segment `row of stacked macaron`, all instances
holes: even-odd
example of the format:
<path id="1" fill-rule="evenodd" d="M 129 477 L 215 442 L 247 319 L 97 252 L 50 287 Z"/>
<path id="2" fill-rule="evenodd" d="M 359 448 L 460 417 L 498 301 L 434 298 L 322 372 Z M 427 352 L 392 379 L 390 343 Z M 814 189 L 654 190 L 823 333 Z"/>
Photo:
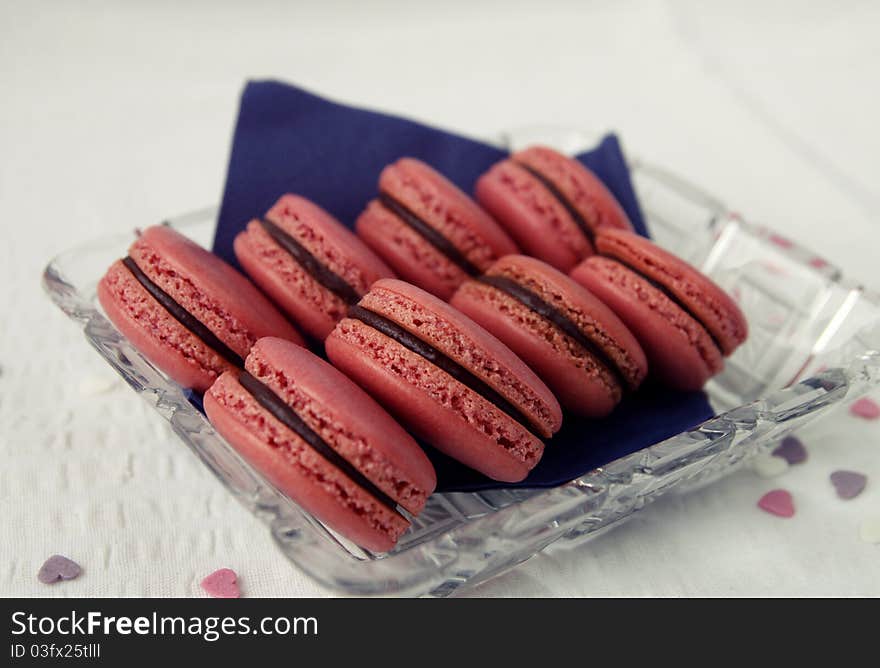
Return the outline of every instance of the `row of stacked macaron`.
<path id="1" fill-rule="evenodd" d="M 475 185 L 478 204 L 426 164 L 406 157 L 387 167 L 379 178 L 379 193 L 356 222 L 356 235 L 317 205 L 297 195 L 285 195 L 263 216 L 250 221 L 234 242 L 236 258 L 253 283 L 217 257 L 164 225 L 147 229 L 99 283 L 98 297 L 107 315 L 140 351 L 181 385 L 203 393 L 206 413 L 218 432 L 277 487 L 330 526 L 369 550 L 390 550 L 437 485 L 431 463 L 406 430 L 450 456 L 498 481 L 524 480 L 563 421 L 562 408 L 587 417 L 607 415 L 627 392 L 635 391 L 649 372 L 671 387 L 695 390 L 722 367 L 722 359 L 746 338 L 747 324 L 736 304 L 717 285 L 688 264 L 632 232 L 624 211 L 597 177 L 578 162 L 544 147 L 533 147 L 493 166 Z M 306 349 L 307 341 L 323 348 L 329 363 Z"/>

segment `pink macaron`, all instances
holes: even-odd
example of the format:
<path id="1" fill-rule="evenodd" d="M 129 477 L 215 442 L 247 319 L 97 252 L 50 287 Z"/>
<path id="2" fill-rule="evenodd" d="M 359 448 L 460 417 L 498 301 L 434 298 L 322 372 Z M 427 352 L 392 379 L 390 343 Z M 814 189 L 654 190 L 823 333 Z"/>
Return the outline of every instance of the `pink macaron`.
<path id="1" fill-rule="evenodd" d="M 508 482 L 521 481 L 543 456 L 544 441 L 560 428 L 562 416 L 557 400 L 543 382 L 507 346 L 463 314 L 427 292 L 399 280 L 385 279 L 378 281 L 326 339 L 326 351 L 331 361 L 391 411 L 414 433 L 444 453 L 491 478 Z"/>
<path id="2" fill-rule="evenodd" d="M 534 146 L 517 152 L 495 165 L 478 179 L 475 190 L 477 200 L 506 230 L 525 253 L 543 260 L 566 273 L 580 261 L 593 253 L 593 238 L 599 228 L 609 227 L 629 230 L 633 229 L 624 210 L 599 178 L 580 162 L 547 147 Z"/>
<path id="3" fill-rule="evenodd" d="M 563 406 L 574 413 L 590 417 L 601 417 L 611 412 L 626 392 L 637 389 L 647 373 L 647 362 L 644 353 L 632 333 L 608 307 L 569 277 L 540 260 L 520 255 L 511 255 L 498 260 L 483 276 L 463 282 L 450 302 L 509 346 L 548 384 Z"/>
<path id="4" fill-rule="evenodd" d="M 685 390 L 699 390 L 709 378 L 721 371 L 724 357 L 730 355 L 747 338 L 748 328 L 745 317 L 734 301 L 713 281 L 686 262 L 636 234 L 617 230 L 603 230 L 596 238 L 597 255 L 586 259 L 570 275 L 608 305 L 634 333 L 648 356 L 651 373 L 670 386 Z"/>
<path id="5" fill-rule="evenodd" d="M 437 484 L 433 466 L 411 436 L 358 386 L 329 364 L 303 348 L 281 339 L 264 337 L 253 346 L 242 371 L 224 372 L 205 394 L 204 405 L 209 419 L 220 434 L 277 488 L 331 528 L 365 548 L 374 551 L 389 551 L 411 523 L 400 509 L 417 516 Z"/>
<path id="6" fill-rule="evenodd" d="M 427 164 L 411 158 L 403 158 L 383 169 L 379 181 L 379 197 L 370 202 L 356 222 L 357 234 L 404 279 L 443 299 L 448 299 L 466 276 L 480 274 L 499 257 L 517 251 L 514 243 L 492 218 L 458 188 Z"/>
<path id="7" fill-rule="evenodd" d="M 303 345 L 302 336 L 247 279 L 219 258 L 166 225 L 146 229 L 130 247 L 127 258 L 114 262 L 98 284 L 97 294 L 102 307 L 115 326 L 149 359 L 178 383 L 199 392 L 205 391 L 223 371 L 242 365 L 252 345 L 262 336 L 277 336 Z"/>
<path id="8" fill-rule="evenodd" d="M 241 266 L 254 282 L 307 333 L 321 342 L 344 315 L 349 304 L 355 303 L 369 288 L 371 284 L 380 278 L 393 276 L 392 270 L 350 231 L 320 207 L 303 197 L 288 194 L 281 197 L 263 218 L 252 220 L 234 241 L 234 251 Z"/>

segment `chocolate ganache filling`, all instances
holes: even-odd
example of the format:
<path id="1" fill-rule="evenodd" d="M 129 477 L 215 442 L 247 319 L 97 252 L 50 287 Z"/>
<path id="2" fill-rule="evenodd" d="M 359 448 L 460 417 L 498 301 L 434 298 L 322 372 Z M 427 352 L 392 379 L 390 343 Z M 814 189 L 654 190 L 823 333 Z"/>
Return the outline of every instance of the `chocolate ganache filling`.
<path id="1" fill-rule="evenodd" d="M 593 230 L 587 223 L 577 209 L 555 184 L 540 172 L 532 167 L 522 162 L 516 161 L 515 163 L 536 178 L 566 210 L 570 216 L 584 235 L 592 245 L 595 235 Z"/>
<path id="2" fill-rule="evenodd" d="M 596 359 L 598 363 L 608 369 L 623 390 L 633 388 L 623 369 L 598 345 L 594 342 L 563 312 L 545 301 L 541 297 L 507 277 L 490 275 L 485 275 L 475 279 L 480 282 L 493 287 L 506 294 L 547 320 L 572 339 Z"/>
<path id="3" fill-rule="evenodd" d="M 155 300 L 171 315 L 187 329 L 228 362 L 240 368 L 244 366 L 244 361 L 240 356 L 222 341 L 206 326 L 178 303 L 147 276 L 129 255 L 121 261 L 124 265 Z"/>
<path id="4" fill-rule="evenodd" d="M 326 443 L 322 437 L 313 430 L 270 388 L 246 371 L 240 371 L 239 381 L 243 388 L 254 397 L 258 404 L 295 433 L 323 458 L 339 470 L 353 482 L 373 497 L 381 504 L 400 515 L 396 502 L 378 488 L 349 462 Z"/>
<path id="5" fill-rule="evenodd" d="M 359 300 L 360 296 L 356 290 L 341 277 L 323 264 L 293 237 L 275 223 L 263 217 L 259 222 L 263 228 L 273 239 L 284 250 L 311 276 L 319 283 L 349 304 L 353 304 Z"/>
<path id="6" fill-rule="evenodd" d="M 443 235 L 402 204 L 386 193 L 382 192 L 379 195 L 379 201 L 383 206 L 430 243 L 440 252 L 469 275 L 476 276 L 481 273 L 479 269 L 465 257 L 463 253 Z"/>
<path id="7" fill-rule="evenodd" d="M 439 350 L 411 333 L 393 321 L 368 309 L 356 305 L 349 308 L 348 317 L 365 323 L 433 364 L 473 391 L 480 395 L 527 429 L 533 432 L 541 433 L 538 425 L 527 415 L 481 379 Z"/>

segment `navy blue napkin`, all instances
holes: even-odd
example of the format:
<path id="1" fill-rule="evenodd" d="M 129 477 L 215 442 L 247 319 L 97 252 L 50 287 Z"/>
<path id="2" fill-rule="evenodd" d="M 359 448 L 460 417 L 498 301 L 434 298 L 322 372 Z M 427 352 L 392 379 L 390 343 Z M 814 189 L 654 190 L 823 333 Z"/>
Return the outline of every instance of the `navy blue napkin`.
<path id="1" fill-rule="evenodd" d="M 252 218 L 266 212 L 283 193 L 292 192 L 316 202 L 350 228 L 368 201 L 376 195 L 378 177 L 383 167 L 403 156 L 419 158 L 434 167 L 467 193 L 472 192 L 475 181 L 489 167 L 506 156 L 506 152 L 493 146 L 399 117 L 331 102 L 293 86 L 271 81 L 248 82 L 242 96 L 213 250 L 227 261 L 238 267 L 232 248 L 234 238 Z M 657 387 L 646 387 L 626 399 L 607 419 L 590 421 L 567 416 L 562 431 L 548 443 L 543 459 L 526 480 L 515 486 L 542 487 L 557 485 L 691 427 L 714 415 L 703 393 L 680 393 Z M 592 150 L 576 156 L 604 182 L 620 202 L 639 234 L 648 235 L 617 137 L 610 133 Z M 465 491 L 513 486 L 492 481 L 426 447 L 438 471 L 438 491 Z"/>
<path id="2" fill-rule="evenodd" d="M 368 201 L 376 196 L 379 173 L 385 166 L 404 156 L 419 158 L 434 167 L 467 193 L 471 193 L 476 179 L 492 165 L 506 156 L 505 150 L 395 116 L 337 104 L 292 86 L 270 81 L 248 83 L 243 93 L 213 249 L 218 255 L 237 266 L 232 249 L 234 237 L 254 217 L 266 212 L 283 193 L 292 192 L 314 201 L 351 228 Z M 608 185 L 640 233 L 648 236 L 617 138 L 608 134 L 593 151 L 576 156 Z"/>

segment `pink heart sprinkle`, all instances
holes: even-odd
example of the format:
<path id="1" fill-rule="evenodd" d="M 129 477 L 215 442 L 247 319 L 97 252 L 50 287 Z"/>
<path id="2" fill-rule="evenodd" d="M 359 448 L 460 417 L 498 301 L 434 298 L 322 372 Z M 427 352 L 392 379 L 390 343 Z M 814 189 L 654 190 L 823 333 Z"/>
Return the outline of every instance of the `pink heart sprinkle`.
<path id="1" fill-rule="evenodd" d="M 857 472 L 842 470 L 837 470 L 830 474 L 830 479 L 836 491 L 839 498 L 846 500 L 854 498 L 860 494 L 865 488 L 867 481 L 867 477 L 863 474 Z"/>
<path id="2" fill-rule="evenodd" d="M 241 594 L 237 582 L 237 575 L 232 569 L 226 568 L 222 568 L 205 577 L 201 582 L 202 589 L 209 595 L 214 598 L 239 598 Z"/>
<path id="3" fill-rule="evenodd" d="M 789 518 L 795 514 L 795 510 L 792 497 L 788 491 L 781 489 L 777 489 L 769 492 L 760 498 L 758 505 L 762 510 L 780 517 Z"/>
<path id="4" fill-rule="evenodd" d="M 807 451 L 800 439 L 794 436 L 787 436 L 782 441 L 772 452 L 772 455 L 783 458 L 791 465 L 802 463 L 807 459 L 808 455 Z"/>
<path id="5" fill-rule="evenodd" d="M 75 562 L 61 555 L 56 554 L 48 558 L 41 567 L 37 576 L 40 582 L 47 584 L 52 584 L 61 580 L 70 580 L 79 576 L 81 572 L 81 567 Z"/>
<path id="6" fill-rule="evenodd" d="M 863 397 L 854 402 L 850 407 L 850 413 L 855 416 L 868 420 L 874 420 L 880 417 L 880 405 L 869 397 Z"/>

